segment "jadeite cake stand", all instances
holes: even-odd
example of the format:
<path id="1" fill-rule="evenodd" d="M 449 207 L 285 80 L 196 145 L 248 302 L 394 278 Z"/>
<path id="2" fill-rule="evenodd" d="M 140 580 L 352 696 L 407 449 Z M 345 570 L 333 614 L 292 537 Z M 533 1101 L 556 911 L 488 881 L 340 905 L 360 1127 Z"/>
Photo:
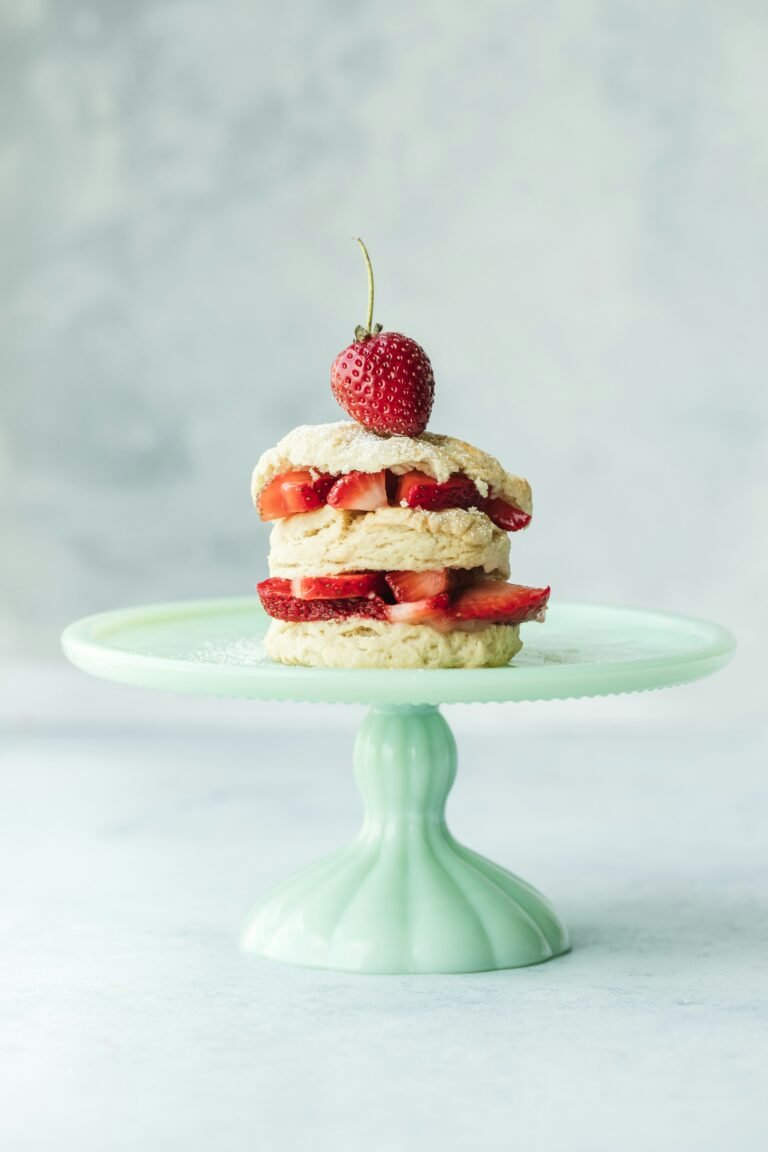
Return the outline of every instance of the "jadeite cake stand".
<path id="1" fill-rule="evenodd" d="M 466 972 L 532 965 L 568 951 L 568 932 L 546 899 L 529 884 L 457 842 L 446 827 L 444 807 L 456 774 L 456 745 L 438 704 L 535 700 L 593 696 L 665 687 L 695 680 L 722 668 L 734 651 L 735 641 L 723 627 L 695 619 L 627 608 L 559 603 L 549 609 L 545 626 L 524 625 L 524 648 L 510 665 L 495 670 L 330 670 L 283 666 L 268 660 L 261 644 L 269 620 L 255 598 L 174 603 L 107 612 L 73 623 L 62 636 L 65 653 L 80 669 L 103 678 L 144 687 L 222 696 L 371 705 L 355 744 L 354 768 L 366 809 L 362 827 L 350 844 L 280 885 L 258 902 L 242 938 L 245 950 L 297 965 L 369 973 Z"/>

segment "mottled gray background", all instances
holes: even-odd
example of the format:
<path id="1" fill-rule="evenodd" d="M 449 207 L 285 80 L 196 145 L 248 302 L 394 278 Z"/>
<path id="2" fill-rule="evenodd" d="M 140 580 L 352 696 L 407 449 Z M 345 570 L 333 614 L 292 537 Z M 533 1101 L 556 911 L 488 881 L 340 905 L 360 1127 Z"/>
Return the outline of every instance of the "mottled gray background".
<path id="1" fill-rule="evenodd" d="M 0 528 L 0 650 L 7 656 L 55 657 L 60 627 L 79 614 L 133 602 L 247 592 L 264 573 L 266 535 L 249 506 L 248 477 L 258 454 L 295 423 L 336 419 L 327 368 L 365 313 L 365 273 L 351 235 L 365 236 L 377 270 L 379 320 L 423 342 L 437 370 L 433 429 L 458 433 L 494 451 L 533 483 L 538 518 L 530 532 L 514 542 L 513 575 L 523 582 L 551 582 L 555 595 L 662 607 L 720 619 L 739 633 L 743 651 L 723 694 L 734 706 L 761 699 L 759 633 L 766 623 L 765 355 L 768 143 L 768 12 L 762 2 L 483 2 L 293 3 L 5 0 L 0 5 Z"/>

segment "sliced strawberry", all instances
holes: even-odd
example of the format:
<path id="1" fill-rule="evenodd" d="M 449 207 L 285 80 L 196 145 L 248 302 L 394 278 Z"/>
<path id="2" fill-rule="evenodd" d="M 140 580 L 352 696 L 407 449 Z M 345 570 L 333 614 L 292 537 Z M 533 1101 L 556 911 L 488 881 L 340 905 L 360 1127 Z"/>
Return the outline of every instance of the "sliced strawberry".
<path id="1" fill-rule="evenodd" d="M 436 485 L 437 481 L 426 474 L 418 471 L 412 471 L 396 477 L 396 484 L 394 496 L 394 504 L 399 505 L 404 504 L 409 507 L 412 492 L 418 489 Z"/>
<path id="2" fill-rule="evenodd" d="M 427 599 L 444 592 L 448 592 L 453 583 L 451 573 L 448 569 L 440 569 L 421 572 L 409 571 L 398 571 L 387 573 L 386 581 L 398 602 L 409 602 Z"/>
<path id="3" fill-rule="evenodd" d="M 389 592 L 382 573 L 374 572 L 364 572 L 362 573 L 346 573 L 334 576 L 306 577 L 294 578 L 291 582 L 291 593 L 294 597 L 305 600 L 322 600 L 384 596 Z"/>
<path id="4" fill-rule="evenodd" d="M 531 520 L 531 515 L 514 504 L 497 497 L 490 497 L 481 502 L 480 507 L 498 527 L 507 532 L 514 532 L 527 527 Z"/>
<path id="5" fill-rule="evenodd" d="M 257 591 L 265 611 L 274 618 L 291 622 L 298 622 L 342 619 L 353 616 L 360 616 L 377 619 L 385 619 L 388 607 L 383 600 L 375 595 L 369 598 L 319 599 L 312 600 L 300 599 L 291 595 L 291 581 L 278 578 L 270 578 L 257 585 Z"/>
<path id="6" fill-rule="evenodd" d="M 395 503 L 402 506 L 434 511 L 455 507 L 464 509 L 481 504 L 481 498 L 474 483 L 462 473 L 456 473 L 442 483 L 422 472 L 413 471 L 400 476 L 395 495 Z"/>
<path id="7" fill-rule="evenodd" d="M 367 473 L 358 471 L 354 471 L 339 477 L 326 496 L 327 503 L 335 508 L 366 511 L 371 511 L 387 505 L 386 471 Z"/>
<path id="8" fill-rule="evenodd" d="M 430 621 L 439 617 L 444 614 L 451 600 L 446 592 L 441 594 L 415 601 L 404 602 L 386 606 L 387 619 L 392 623 L 406 623 L 415 624 Z"/>
<path id="9" fill-rule="evenodd" d="M 388 469 L 385 474 L 386 478 L 386 487 L 388 502 L 391 505 L 397 505 L 396 495 L 400 477 Z"/>
<path id="10" fill-rule="evenodd" d="M 327 501 L 327 497 L 330 491 L 336 482 L 337 477 L 330 473 L 318 473 L 313 485 L 314 492 L 324 505 Z"/>
<path id="11" fill-rule="evenodd" d="M 457 623 L 468 621 L 485 621 L 489 623 L 516 624 L 535 619 L 543 620 L 544 612 L 550 593 L 550 588 L 539 589 L 493 580 L 485 580 L 466 588 L 457 594 L 446 616 Z"/>
<path id="12" fill-rule="evenodd" d="M 277 476 L 260 491 L 257 498 L 257 507 L 262 520 L 269 521 L 291 515 L 316 509 L 324 505 L 328 491 L 334 482 L 334 478 L 328 474 L 319 474 L 308 471 L 290 471 Z"/>

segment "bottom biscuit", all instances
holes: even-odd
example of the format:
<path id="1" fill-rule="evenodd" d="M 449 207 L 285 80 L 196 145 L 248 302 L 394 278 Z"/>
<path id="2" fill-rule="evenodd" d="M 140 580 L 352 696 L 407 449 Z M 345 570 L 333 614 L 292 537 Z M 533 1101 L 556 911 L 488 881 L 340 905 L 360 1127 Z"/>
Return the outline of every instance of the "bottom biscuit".
<path id="1" fill-rule="evenodd" d="M 357 617 L 343 620 L 296 623 L 273 620 L 265 636 L 265 648 L 271 659 L 287 664 L 331 668 L 462 668 L 497 667 L 505 665 L 522 647 L 518 625 L 493 625 L 476 632 L 457 631 L 442 633 L 425 624 L 396 624 Z"/>

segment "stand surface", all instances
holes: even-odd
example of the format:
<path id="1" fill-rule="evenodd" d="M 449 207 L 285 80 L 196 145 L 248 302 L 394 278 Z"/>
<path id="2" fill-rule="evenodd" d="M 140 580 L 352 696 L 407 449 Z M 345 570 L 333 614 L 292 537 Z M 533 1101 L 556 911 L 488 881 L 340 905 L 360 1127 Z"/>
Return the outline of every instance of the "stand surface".
<path id="1" fill-rule="evenodd" d="M 544 897 L 525 882 L 458 843 L 447 829 L 443 810 L 456 773 L 456 748 L 450 729 L 436 707 L 440 703 L 551 699 L 635 691 L 685 683 L 719 670 L 731 656 L 736 643 L 726 629 L 704 621 L 652 612 L 603 606 L 557 604 L 548 610 L 546 626 L 525 625 L 523 650 L 511 664 L 501 669 L 385 671 L 294 668 L 275 664 L 263 653 L 262 638 L 269 621 L 255 598 L 168 604 L 108 612 L 73 623 L 61 638 L 68 659 L 92 675 L 146 687 L 228 696 L 291 700 L 368 703 L 373 706 L 360 731 L 355 748 L 355 772 L 365 805 L 365 818 L 358 836 L 345 848 L 282 884 L 258 903 L 243 937 L 244 948 L 291 963 L 361 972 L 461 972 L 522 966 L 543 961 L 569 950 L 567 932 Z"/>

